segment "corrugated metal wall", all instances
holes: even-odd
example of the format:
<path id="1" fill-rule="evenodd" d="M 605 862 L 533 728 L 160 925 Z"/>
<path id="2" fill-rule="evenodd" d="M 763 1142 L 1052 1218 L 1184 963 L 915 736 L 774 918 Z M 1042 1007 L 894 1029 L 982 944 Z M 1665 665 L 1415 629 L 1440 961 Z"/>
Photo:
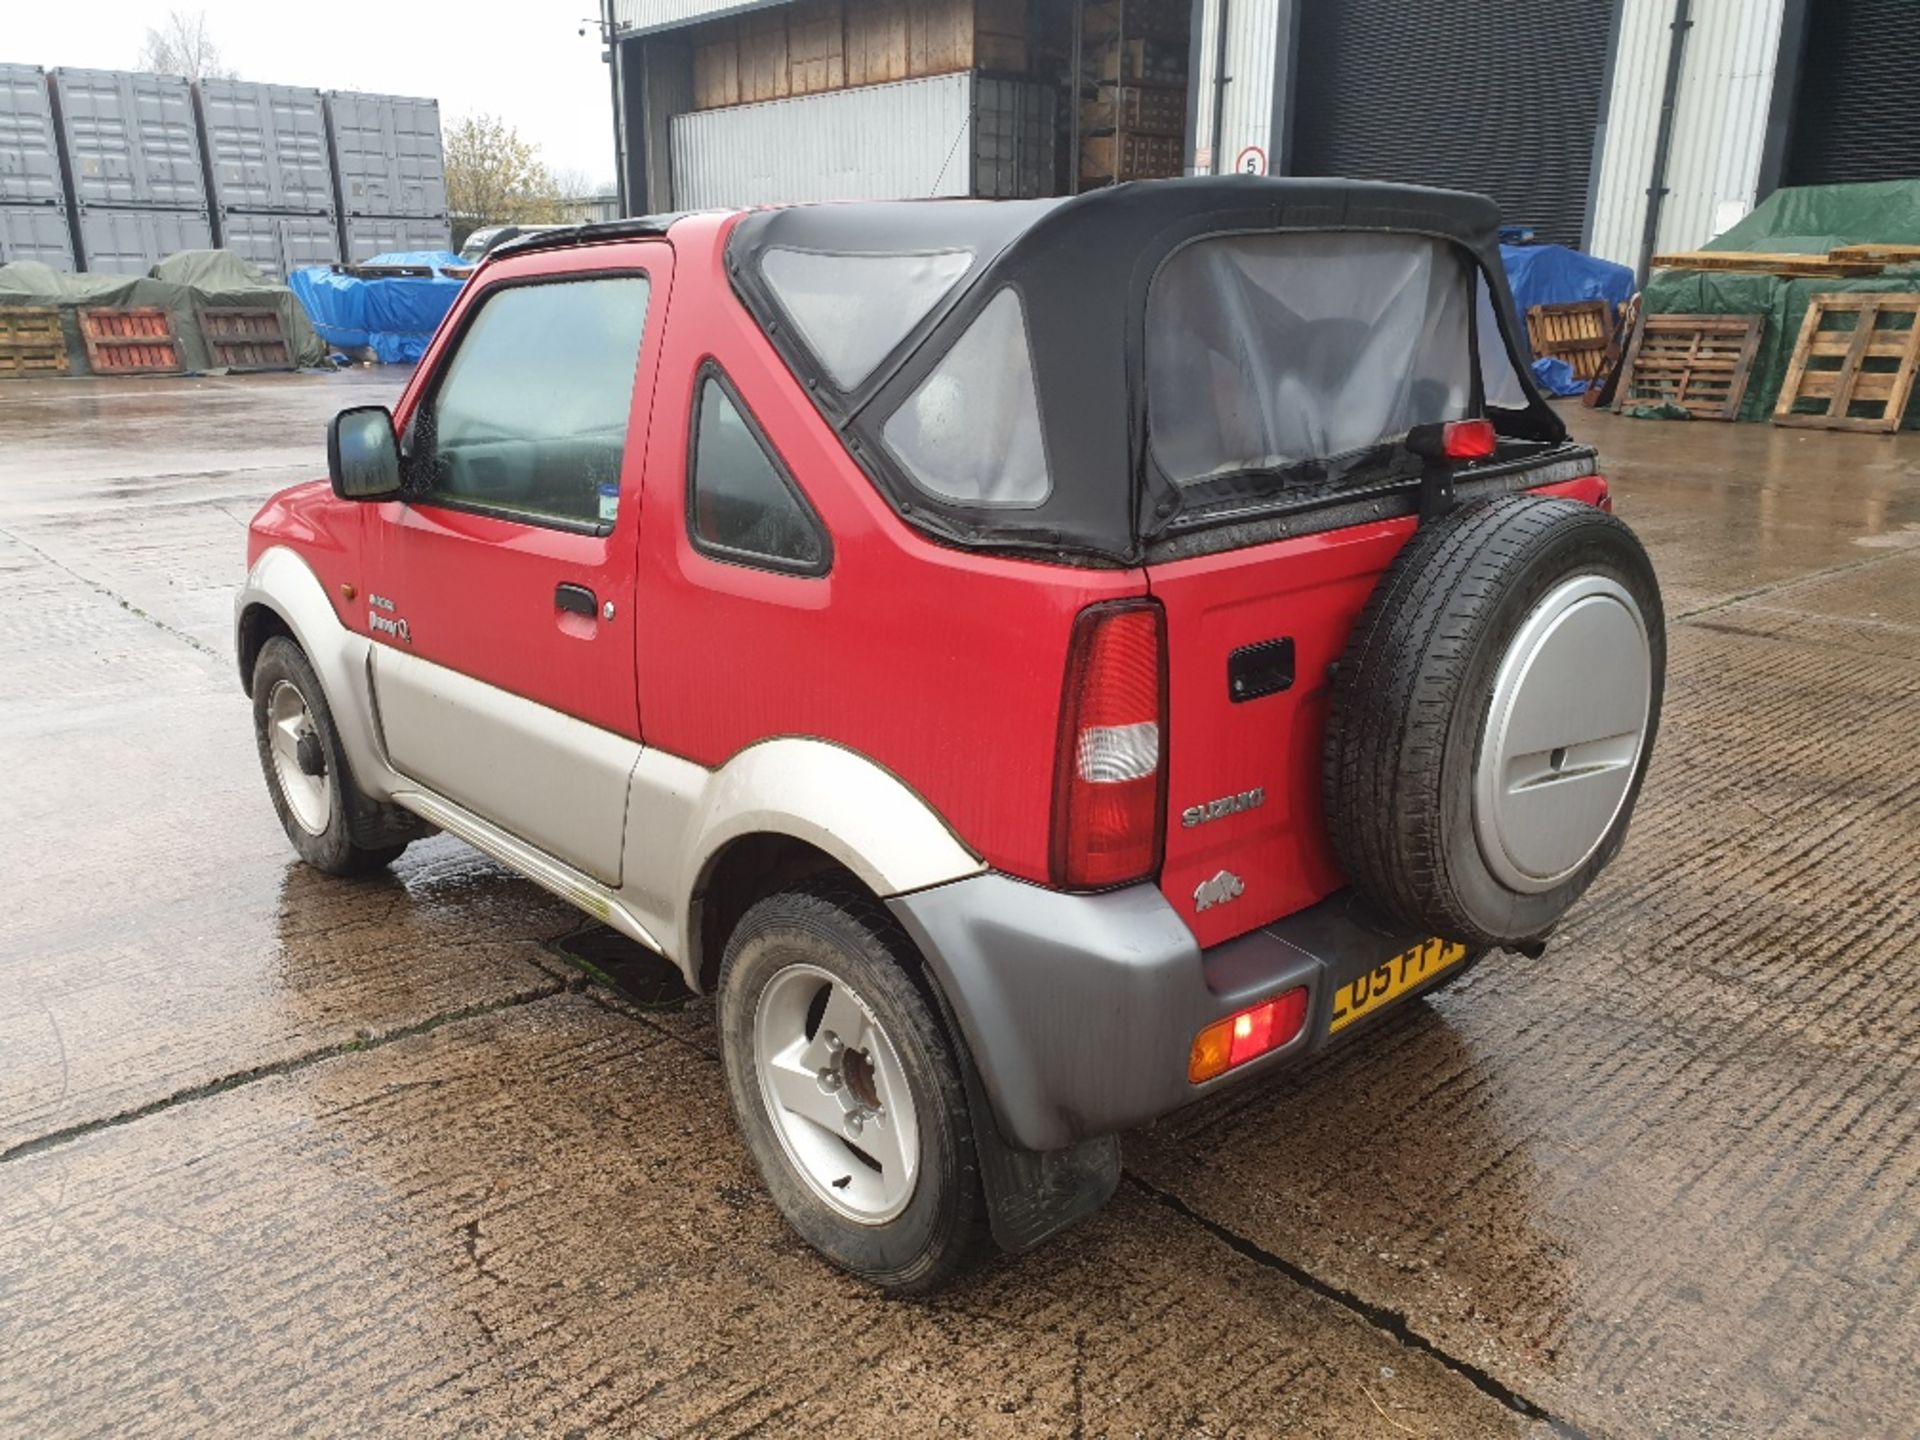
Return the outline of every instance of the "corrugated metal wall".
<path id="1" fill-rule="evenodd" d="M 964 73 L 678 115 L 670 120 L 675 207 L 686 209 L 802 201 L 966 195 L 970 180 L 972 75 Z"/>
<path id="2" fill-rule="evenodd" d="M 1696 0 L 1697 21 L 1684 58 L 1667 179 L 1669 192 L 1662 210 L 1658 250 L 1695 249 L 1753 208 L 1779 44 L 1783 0 Z"/>
<path id="3" fill-rule="evenodd" d="M 673 27 L 712 17 L 786 2 L 786 0 L 615 0 L 614 9 L 616 25 L 621 31 L 640 33 Z"/>
<path id="4" fill-rule="evenodd" d="M 1784 8 L 1783 0 L 1692 0 L 1692 27 L 1686 39 L 1657 250 L 1695 249 L 1751 209 L 1755 201 Z M 1674 0 L 1625 0 L 1590 245 L 1593 254 L 1634 266 L 1640 256 L 1671 38 Z"/>
<path id="5" fill-rule="evenodd" d="M 1275 72 L 1279 40 L 1278 30 L 1283 0 L 1195 0 L 1204 7 L 1199 48 L 1190 69 L 1195 90 L 1195 149 L 1213 154 L 1208 173 L 1221 173 L 1233 166 L 1238 155 L 1248 146 L 1258 146 L 1267 157 L 1269 170 L 1276 170 L 1271 153 Z M 1227 19 L 1226 90 L 1220 98 L 1221 133 L 1217 141 L 1212 131 L 1215 108 L 1215 63 L 1219 53 L 1219 24 L 1223 2 Z"/>

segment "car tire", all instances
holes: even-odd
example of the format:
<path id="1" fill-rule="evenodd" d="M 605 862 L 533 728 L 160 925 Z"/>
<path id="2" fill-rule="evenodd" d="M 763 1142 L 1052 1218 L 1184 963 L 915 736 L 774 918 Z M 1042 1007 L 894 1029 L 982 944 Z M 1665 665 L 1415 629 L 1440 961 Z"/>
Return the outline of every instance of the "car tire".
<path id="1" fill-rule="evenodd" d="M 257 748 L 270 796 L 290 843 L 307 865 L 336 876 L 363 875 L 387 866 L 406 849 L 407 838 L 366 845 L 356 840 L 356 826 L 365 827 L 368 817 L 390 809 L 368 800 L 354 785 L 325 694 L 308 657 L 291 638 L 274 635 L 262 646 L 252 675 L 252 694 Z"/>
<path id="2" fill-rule="evenodd" d="M 1382 577 L 1355 624 L 1333 682 L 1323 763 L 1323 799 L 1328 832 L 1341 867 L 1363 899 L 1409 928 L 1478 946 L 1528 946 L 1543 939 L 1622 845 L 1657 733 L 1665 669 L 1664 618 L 1658 584 L 1643 547 L 1626 525 L 1593 505 L 1518 494 L 1470 505 L 1419 529 Z"/>
<path id="3" fill-rule="evenodd" d="M 827 882 L 774 895 L 749 907 L 728 940 L 718 982 L 718 1021 L 728 1088 L 743 1135 L 774 1203 L 795 1231 L 833 1264 L 896 1296 L 930 1293 L 948 1281 L 983 1247 L 987 1218 L 965 1085 L 951 1044 L 915 978 L 918 957 L 908 937 L 885 907 L 849 882 Z"/>

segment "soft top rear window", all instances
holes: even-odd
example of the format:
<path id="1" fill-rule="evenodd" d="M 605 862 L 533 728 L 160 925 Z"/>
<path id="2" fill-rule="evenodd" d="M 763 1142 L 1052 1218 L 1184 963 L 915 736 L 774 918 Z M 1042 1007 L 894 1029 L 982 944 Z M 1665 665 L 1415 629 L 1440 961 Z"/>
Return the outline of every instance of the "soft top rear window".
<path id="1" fill-rule="evenodd" d="M 1153 281 L 1148 300 L 1145 358 L 1150 442 L 1154 458 L 1169 480 L 1182 487 L 1275 474 L 1303 464 L 1365 454 L 1419 425 L 1466 417 L 1473 407 L 1475 358 L 1468 317 L 1476 296 L 1469 257 L 1448 242 L 1408 233 L 1323 232 L 1225 235 L 1196 240 L 1170 256 Z"/>

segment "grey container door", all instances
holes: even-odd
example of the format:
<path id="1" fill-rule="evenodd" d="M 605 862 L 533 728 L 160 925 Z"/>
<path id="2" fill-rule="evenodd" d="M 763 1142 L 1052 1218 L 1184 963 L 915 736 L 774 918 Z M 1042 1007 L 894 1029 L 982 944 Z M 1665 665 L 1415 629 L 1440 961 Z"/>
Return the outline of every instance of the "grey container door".
<path id="1" fill-rule="evenodd" d="M 25 204 L 62 205 L 63 189 L 45 74 L 38 66 L 0 65 L 0 206 Z"/>
<path id="2" fill-rule="evenodd" d="M 206 186 L 189 84 L 179 77 L 142 73 L 64 69 L 53 72 L 58 120 L 72 176 L 75 204 L 190 209 L 205 208 Z"/>
<path id="3" fill-rule="evenodd" d="M 78 226 L 85 267 L 88 272 L 145 275 L 160 259 L 184 250 L 212 248 L 212 232 L 206 213 L 129 209 L 91 208 L 80 212 Z"/>
<path id="4" fill-rule="evenodd" d="M 0 206 L 0 264 L 18 261 L 38 261 L 60 271 L 71 272 L 74 268 L 70 235 L 65 210 L 44 204 L 18 206 Z"/>
<path id="5" fill-rule="evenodd" d="M 347 215 L 432 217 L 446 214 L 445 168 L 437 101 L 346 92 L 328 92 L 327 106 L 341 205 Z"/>
<path id="6" fill-rule="evenodd" d="M 348 217 L 345 223 L 348 263 L 363 263 L 381 254 L 399 252 L 446 250 L 450 245 L 450 228 L 445 218 L 429 219 L 405 217 Z"/>
<path id="7" fill-rule="evenodd" d="M 201 121 L 206 138 L 209 175 L 216 205 L 223 210 L 322 214 L 334 209 L 330 155 L 321 92 L 312 88 L 209 79 L 197 85 Z"/>
<path id="8" fill-rule="evenodd" d="M 246 260 L 274 280 L 284 281 L 294 269 L 337 262 L 340 257 L 338 233 L 332 216 L 238 214 L 229 212 L 221 217 L 223 247 Z"/>

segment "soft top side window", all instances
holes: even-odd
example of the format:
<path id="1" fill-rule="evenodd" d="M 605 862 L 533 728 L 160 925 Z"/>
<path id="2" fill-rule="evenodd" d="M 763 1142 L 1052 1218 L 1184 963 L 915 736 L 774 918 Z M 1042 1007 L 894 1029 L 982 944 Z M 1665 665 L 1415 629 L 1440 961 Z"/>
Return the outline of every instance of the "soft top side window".
<path id="1" fill-rule="evenodd" d="M 623 274 L 505 285 L 483 296 L 412 425 L 407 484 L 412 497 L 544 525 L 605 533 L 616 518 L 628 422 L 650 290 L 646 275 Z"/>
<path id="2" fill-rule="evenodd" d="M 917 387 L 884 422 L 881 435 L 914 483 L 930 494 L 948 502 L 1015 508 L 1040 506 L 1052 491 L 1052 480 L 1044 443 L 1024 306 L 1017 290 L 1007 286 L 997 292 Z"/>
<path id="3" fill-rule="evenodd" d="M 696 381 L 688 467 L 687 519 L 689 536 L 696 549 L 719 561 L 815 577 L 826 573 L 830 564 L 830 547 L 826 531 L 716 363 L 707 362 Z"/>
<path id="4" fill-rule="evenodd" d="M 852 392 L 934 307 L 973 264 L 973 253 L 966 249 L 913 253 L 841 254 L 773 247 L 759 261 L 763 277 L 804 342 L 825 368 L 834 386 Z"/>

